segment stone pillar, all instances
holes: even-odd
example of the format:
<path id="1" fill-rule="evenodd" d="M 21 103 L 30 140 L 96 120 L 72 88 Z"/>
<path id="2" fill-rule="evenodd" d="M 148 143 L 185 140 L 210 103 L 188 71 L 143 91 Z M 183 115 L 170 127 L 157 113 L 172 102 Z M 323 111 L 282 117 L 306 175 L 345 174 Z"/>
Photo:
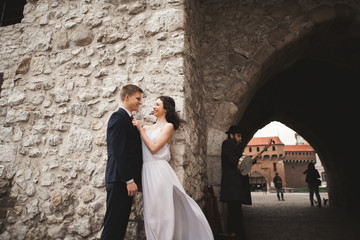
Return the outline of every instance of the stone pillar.
<path id="1" fill-rule="evenodd" d="M 50 1 L 27 1 L 21 23 L 0 28 L 0 51 L 2 56 L 0 60 L 0 72 L 2 79 L 0 106 L 0 168 L 1 198 L 6 198 L 14 204 L 12 208 L 1 209 L 0 239 L 84 238 L 94 239 L 102 226 L 105 209 L 106 192 L 104 178 L 107 159 L 106 144 L 106 129 L 108 118 L 119 106 L 119 91 L 123 85 L 130 83 L 137 84 L 144 90 L 143 104 L 136 116 L 144 124 L 151 124 L 155 119 L 150 113 L 157 96 L 168 95 L 175 99 L 177 109 L 186 122 L 175 135 L 172 142 L 172 165 L 189 194 L 201 203 L 205 168 L 201 154 L 196 152 L 200 139 L 197 125 L 192 125 L 193 107 L 185 98 L 192 87 L 189 79 L 192 73 L 185 72 L 185 12 L 184 1 L 122 1 L 96 0 Z M 142 197 L 140 193 L 135 199 L 126 239 L 145 239 L 142 221 Z"/>

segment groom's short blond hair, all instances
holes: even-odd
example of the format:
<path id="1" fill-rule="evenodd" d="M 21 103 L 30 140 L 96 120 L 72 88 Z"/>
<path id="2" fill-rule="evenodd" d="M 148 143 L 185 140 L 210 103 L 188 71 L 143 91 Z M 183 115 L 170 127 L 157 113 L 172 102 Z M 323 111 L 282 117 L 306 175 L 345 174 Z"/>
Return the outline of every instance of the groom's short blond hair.
<path id="1" fill-rule="evenodd" d="M 133 84 L 129 84 L 124 86 L 123 87 L 120 92 L 120 97 L 122 102 L 124 100 L 126 95 L 127 95 L 131 96 L 137 92 L 143 93 L 143 90 L 139 87 Z"/>

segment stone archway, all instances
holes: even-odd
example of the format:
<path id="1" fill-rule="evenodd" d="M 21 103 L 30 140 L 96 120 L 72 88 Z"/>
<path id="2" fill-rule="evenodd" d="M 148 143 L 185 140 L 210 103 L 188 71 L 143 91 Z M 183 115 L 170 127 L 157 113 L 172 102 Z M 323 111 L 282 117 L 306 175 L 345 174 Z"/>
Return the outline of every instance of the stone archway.
<path id="1" fill-rule="evenodd" d="M 209 182 L 217 186 L 219 182 L 218 174 L 214 174 L 214 166 L 219 168 L 219 156 L 221 142 L 225 137 L 224 131 L 231 124 L 239 124 L 244 130 L 244 147 L 256 131 L 271 121 L 278 120 L 288 125 L 306 138 L 319 154 L 327 171 L 329 180 L 330 202 L 333 206 L 354 207 L 355 197 L 348 182 L 356 182 L 355 171 L 349 165 L 351 156 L 347 150 L 351 133 L 357 127 L 348 114 L 355 105 L 355 95 L 354 88 L 359 72 L 355 64 L 360 62 L 359 41 L 359 6 L 331 3 L 324 5 L 314 5 L 302 2 L 266 3 L 258 3 L 248 15 L 245 10 L 251 5 L 241 4 L 231 0 L 225 4 L 208 4 L 205 36 L 213 35 L 212 41 L 207 39 L 202 52 L 214 52 L 204 62 L 204 79 L 208 93 L 205 108 L 208 114 L 207 151 L 207 160 L 212 170 L 209 174 Z"/>
<path id="2" fill-rule="evenodd" d="M 352 202 L 342 201 L 336 197 L 347 195 L 346 190 L 351 191 L 347 186 L 346 181 L 355 182 L 354 174 L 351 170 L 349 160 L 351 157 L 345 149 L 351 146 L 346 138 L 350 140 L 354 126 L 345 116 L 349 115 L 348 107 L 354 106 L 350 99 L 353 92 L 350 88 L 355 87 L 355 73 L 326 63 L 308 59 L 299 61 L 281 74 L 275 79 L 262 87 L 253 99 L 239 124 L 246 125 L 250 128 L 263 121 L 279 120 L 292 128 L 306 138 L 319 154 L 327 173 L 330 178 L 329 189 L 331 204 L 339 206 L 350 206 Z M 267 109 L 261 117 L 257 120 L 253 122 L 254 116 L 262 109 Z M 341 85 L 335 84 L 337 79 L 353 82 L 354 85 L 350 84 Z M 347 196 L 351 199 L 355 200 L 355 196 Z M 321 91 L 326 84 L 326 91 Z M 287 85 L 285 81 L 290 81 Z M 286 102 L 281 100 L 286 98 Z M 336 184 L 330 181 L 336 181 Z"/>

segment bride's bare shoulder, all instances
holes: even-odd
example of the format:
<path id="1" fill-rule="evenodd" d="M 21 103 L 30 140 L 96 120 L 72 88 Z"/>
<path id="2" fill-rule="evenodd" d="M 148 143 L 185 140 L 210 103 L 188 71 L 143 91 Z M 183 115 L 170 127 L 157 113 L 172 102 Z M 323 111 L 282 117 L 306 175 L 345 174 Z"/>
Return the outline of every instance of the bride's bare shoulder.
<path id="1" fill-rule="evenodd" d="M 168 123 L 165 124 L 164 128 L 170 130 L 174 130 L 174 128 L 173 124 L 168 122 Z"/>

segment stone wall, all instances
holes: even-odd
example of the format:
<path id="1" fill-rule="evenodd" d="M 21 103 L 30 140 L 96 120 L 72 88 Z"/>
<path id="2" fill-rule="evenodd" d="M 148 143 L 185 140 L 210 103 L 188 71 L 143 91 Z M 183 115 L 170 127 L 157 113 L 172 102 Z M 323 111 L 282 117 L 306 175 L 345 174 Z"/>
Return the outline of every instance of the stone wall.
<path id="1" fill-rule="evenodd" d="M 201 1 L 185 1 L 185 11 L 186 15 L 185 32 L 185 37 L 184 42 L 185 46 L 184 67 L 184 73 L 187 81 L 184 82 L 185 91 L 186 119 L 186 125 L 189 130 L 188 135 L 189 137 L 186 141 L 186 149 L 185 154 L 188 164 L 183 168 L 191 181 L 184 182 L 185 188 L 195 200 L 203 199 L 203 194 L 204 188 L 207 184 L 206 163 L 205 157 L 206 151 L 206 123 L 204 120 L 204 94 L 205 96 L 202 71 L 201 67 L 202 59 L 201 49 L 202 35 L 204 25 L 203 16 L 203 10 L 201 7 Z M 199 202 L 202 207 L 203 202 Z"/>
<path id="2" fill-rule="evenodd" d="M 101 227 L 105 211 L 105 200 L 104 175 L 107 158 L 105 133 L 107 121 L 112 112 L 119 108 L 119 88 L 128 83 L 138 84 L 144 91 L 142 108 L 135 116 L 144 123 L 152 123 L 156 119 L 149 114 L 158 95 L 169 95 L 174 97 L 179 112 L 187 123 L 176 133 L 172 143 L 172 163 L 182 183 L 193 177 L 197 187 L 192 188 L 188 180 L 184 187 L 197 201 L 202 199 L 201 187 L 205 177 L 203 160 L 195 149 L 199 146 L 190 142 L 199 142 L 197 126 L 189 124 L 192 120 L 187 119 L 195 114 L 190 105 L 198 99 L 186 103 L 185 96 L 195 93 L 185 93 L 185 89 L 190 90 L 190 84 L 186 78 L 193 73 L 184 71 L 184 26 L 185 18 L 183 1 L 173 0 L 132 1 L 128 0 L 94 0 L 50 1 L 28 1 L 24 9 L 24 18 L 20 24 L 0 28 L 0 43 L 1 47 L 0 72 L 3 78 L 0 103 L 0 171 L 1 183 L 0 239 L 42 239 L 46 238 L 61 239 L 94 239 Z M 136 198 L 129 225 L 127 239 L 144 238 L 144 231 L 142 223 L 142 199 L 139 193 Z"/>

